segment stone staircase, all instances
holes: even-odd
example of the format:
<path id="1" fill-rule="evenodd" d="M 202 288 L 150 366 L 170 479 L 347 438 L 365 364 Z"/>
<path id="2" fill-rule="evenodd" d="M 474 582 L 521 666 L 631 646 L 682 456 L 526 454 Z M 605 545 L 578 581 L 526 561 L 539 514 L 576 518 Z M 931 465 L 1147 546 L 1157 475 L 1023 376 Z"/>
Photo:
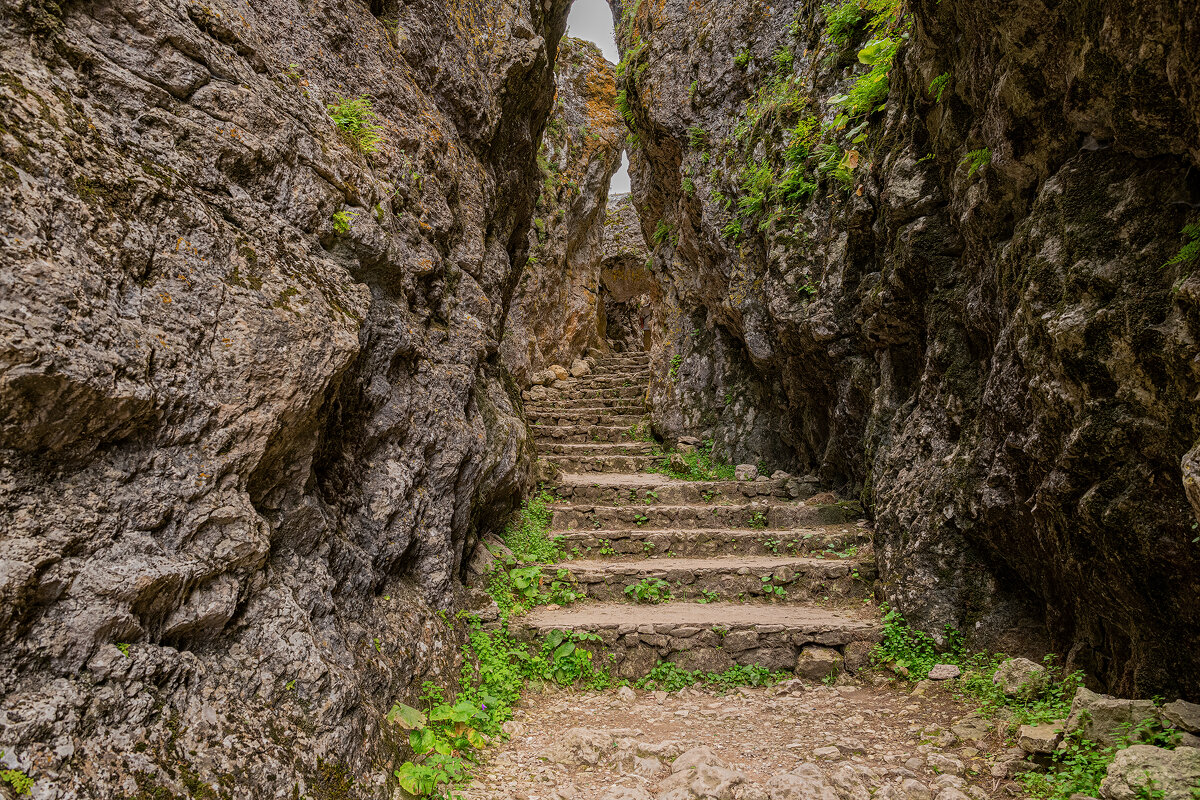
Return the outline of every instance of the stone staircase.
<path id="1" fill-rule="evenodd" d="M 646 353 L 615 355 L 597 363 L 590 376 L 557 382 L 526 405 L 541 458 L 558 477 L 549 488 L 559 501 L 553 506 L 552 535 L 559 536 L 571 559 L 546 570 L 551 575 L 564 568 L 589 599 L 564 608 L 545 606 L 520 619 L 517 634 L 530 640 L 556 629 L 599 635 L 591 645 L 598 654 L 614 653 L 619 677 L 641 678 L 662 659 L 688 669 L 720 672 L 738 663 L 791 671 L 814 680 L 862 666 L 881 629 L 870 595 L 875 573 L 868 533 L 842 504 L 793 500 L 786 480 L 761 479 L 750 482 L 690 482 L 644 471 L 662 458 L 653 456 L 653 443 L 635 439 L 636 427 L 645 420 L 649 365 Z"/>

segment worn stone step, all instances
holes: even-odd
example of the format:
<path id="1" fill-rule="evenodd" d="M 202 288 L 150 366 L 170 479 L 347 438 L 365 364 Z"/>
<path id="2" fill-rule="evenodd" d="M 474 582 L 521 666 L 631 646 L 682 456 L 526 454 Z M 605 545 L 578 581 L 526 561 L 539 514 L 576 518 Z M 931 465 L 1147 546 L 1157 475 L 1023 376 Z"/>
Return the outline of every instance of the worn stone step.
<path id="1" fill-rule="evenodd" d="M 592 371 L 592 376 L 624 375 L 633 374 L 648 374 L 648 363 L 619 363 L 615 364 L 598 364 Z"/>
<path id="2" fill-rule="evenodd" d="M 774 500 L 783 501 L 793 499 L 788 492 L 788 480 L 742 482 L 730 481 L 688 481 L 675 479 L 665 475 L 644 473 L 635 475 L 562 475 L 556 483 L 554 492 L 560 499 L 602 505 L 720 503 L 736 499 L 760 497 L 768 501 Z"/>
<path id="3" fill-rule="evenodd" d="M 628 410 L 599 408 L 597 409 L 526 409 L 526 418 L 535 424 L 555 424 L 559 425 L 580 424 L 616 424 L 610 421 L 618 418 L 628 428 L 643 424 L 646 420 L 646 410 L 639 408 Z"/>
<path id="4" fill-rule="evenodd" d="M 633 441 L 632 426 L 582 425 L 554 426 L 549 425 L 535 424 L 531 428 L 538 443 L 551 441 L 566 442 L 610 442 Z"/>
<path id="5" fill-rule="evenodd" d="M 629 560 L 578 560 L 555 565 L 553 569 L 566 569 L 575 583 L 594 601 L 633 601 L 626 589 L 651 581 L 664 582 L 672 600 L 689 600 L 791 603 L 818 601 L 827 604 L 858 602 L 869 596 L 876 576 L 874 562 L 870 559 L 826 559 L 798 556 L 723 555 L 709 558 L 670 557 Z"/>
<path id="6" fill-rule="evenodd" d="M 535 424 L 564 426 L 575 425 L 596 425 L 621 426 L 627 429 L 636 425 L 643 421 L 645 413 L 625 414 L 603 412 L 595 412 L 589 413 L 574 411 L 548 411 L 544 412 L 527 410 L 527 417 L 531 423 Z"/>
<path id="7" fill-rule="evenodd" d="M 590 400 L 603 398 L 608 399 L 636 399 L 640 401 L 644 398 L 646 391 L 646 385 L 641 386 L 621 387 L 584 387 L 576 386 L 564 389 L 547 388 L 547 400 L 576 400 L 585 399 Z"/>
<path id="8" fill-rule="evenodd" d="M 622 374 L 591 376 L 575 380 L 573 386 L 578 387 L 601 388 L 639 387 L 644 390 L 648 385 L 651 375 L 647 371 L 641 373 L 621 375 Z M 573 382 L 567 381 L 569 387 Z"/>
<path id="9" fill-rule="evenodd" d="M 769 503 L 758 501 L 732 503 L 728 505 L 704 504 L 617 506 L 578 504 L 553 506 L 552 529 L 558 532 L 595 528 L 619 529 L 626 528 L 746 528 L 768 530 L 781 530 L 851 521 L 850 512 L 839 505 L 811 506 L 800 503 Z"/>
<path id="10" fill-rule="evenodd" d="M 855 526 L 835 525 L 782 531 L 764 531 L 743 528 L 631 529 L 590 529 L 557 534 L 564 550 L 578 557 L 595 558 L 607 555 L 618 556 L 664 554 L 693 557 L 740 554 L 749 555 L 770 555 L 812 553 L 844 554 L 850 558 L 868 549 L 871 543 L 871 531 Z"/>
<path id="11" fill-rule="evenodd" d="M 526 402 L 524 406 L 527 411 L 577 410 L 586 411 L 622 410 L 628 413 L 646 413 L 647 409 L 644 403 L 638 398 L 616 397 L 612 398 L 601 398 L 562 399 L 532 402 Z"/>
<path id="12" fill-rule="evenodd" d="M 811 677 L 814 665 L 834 671 L 839 663 L 851 671 L 866 667 L 871 648 L 880 640 L 882 627 L 875 612 L 867 608 L 835 610 L 811 605 L 773 605 L 721 603 L 666 603 L 650 607 L 616 603 L 583 603 L 557 609 L 540 608 L 510 624 L 516 636 L 527 642 L 556 630 L 596 634 L 600 641 L 581 644 L 604 660 L 611 652 L 618 677 L 633 679 L 646 675 L 660 660 L 675 662 L 685 669 L 721 672 L 736 664 L 759 665 L 774 670 L 797 670 Z"/>
<path id="13" fill-rule="evenodd" d="M 559 455 L 549 454 L 542 459 L 564 473 L 628 473 L 642 471 L 659 459 L 654 456 L 632 456 L 600 455 L 596 456 L 576 454 L 568 455 Z"/>
<path id="14" fill-rule="evenodd" d="M 650 454 L 652 445 L 650 443 L 634 441 L 618 442 L 576 442 L 562 441 L 558 442 L 540 441 L 536 444 L 539 452 L 545 455 L 559 455 L 579 457 L 593 455 L 597 456 L 606 455 L 633 455 L 640 456 Z"/>

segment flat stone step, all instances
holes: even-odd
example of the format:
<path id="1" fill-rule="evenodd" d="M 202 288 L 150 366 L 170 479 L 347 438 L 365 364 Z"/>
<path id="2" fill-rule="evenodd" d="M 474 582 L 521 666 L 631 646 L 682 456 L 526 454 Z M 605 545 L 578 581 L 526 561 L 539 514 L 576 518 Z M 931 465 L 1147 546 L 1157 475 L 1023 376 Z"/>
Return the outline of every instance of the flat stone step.
<path id="1" fill-rule="evenodd" d="M 622 473 L 639 472 L 651 466 L 659 458 L 654 456 L 619 456 L 601 455 L 597 456 L 577 455 L 557 455 L 551 454 L 544 456 L 543 460 L 553 465 L 562 472 L 573 473 Z"/>
<path id="2" fill-rule="evenodd" d="M 662 582 L 673 600 L 688 600 L 793 603 L 820 601 L 826 604 L 843 604 L 860 601 L 870 596 L 876 575 L 874 562 L 870 559 L 827 559 L 799 556 L 724 555 L 710 558 L 665 557 L 630 560 L 578 560 L 555 565 L 552 569 L 565 569 L 592 601 L 633 601 L 627 589 L 649 582 Z"/>
<path id="3" fill-rule="evenodd" d="M 645 404 L 636 399 L 621 397 L 613 398 L 599 398 L 565 399 L 531 402 L 525 403 L 525 410 L 532 411 L 576 410 L 587 411 L 599 411 L 610 410 L 644 414 L 647 410 Z"/>
<path id="4" fill-rule="evenodd" d="M 721 503 L 736 499 L 760 497 L 768 501 L 774 500 L 783 501 L 791 500 L 787 480 L 746 482 L 726 481 L 688 481 L 675 479 L 665 475 L 644 473 L 635 475 L 564 475 L 558 480 L 554 492 L 560 499 L 600 505 Z"/>
<path id="5" fill-rule="evenodd" d="M 597 456 L 606 455 L 649 455 L 652 446 L 650 443 L 634 441 L 620 442 L 556 442 L 538 441 L 537 446 L 539 452 L 545 455 L 562 455 L 579 457 L 593 455 Z"/>
<path id="6" fill-rule="evenodd" d="M 693 557 L 740 554 L 749 555 L 786 555 L 804 553 L 840 553 L 852 558 L 872 544 L 869 530 L 852 526 L 838 525 L 785 531 L 763 531 L 741 528 L 643 529 L 591 529 L 558 534 L 565 551 L 579 557 L 594 558 L 606 555 L 619 556 L 665 554 Z"/>
<path id="7" fill-rule="evenodd" d="M 644 390 L 648 385 L 650 378 L 649 371 L 639 373 L 623 375 L 595 375 L 577 379 L 573 385 L 579 387 L 602 388 L 631 387 L 639 387 Z M 568 386 L 572 383 L 568 381 Z"/>
<path id="8" fill-rule="evenodd" d="M 632 426 L 580 425 L 556 426 L 537 424 L 530 426 L 538 443 L 553 441 L 564 442 L 610 442 L 633 441 Z"/>
<path id="9" fill-rule="evenodd" d="M 745 528 L 768 530 L 785 530 L 851 521 L 848 510 L 840 506 L 813 506 L 797 503 L 768 503 L 759 501 L 750 503 L 667 505 L 614 506 L 576 504 L 553 506 L 552 529 L 556 532 L 603 528 L 607 529 Z"/>
<path id="10" fill-rule="evenodd" d="M 648 362 L 628 362 L 630 363 L 606 364 L 598 363 L 591 374 L 595 376 L 620 374 L 620 375 L 648 373 Z"/>
<path id="11" fill-rule="evenodd" d="M 583 603 L 553 610 L 541 608 L 509 624 L 517 637 L 527 642 L 556 630 L 597 634 L 601 641 L 581 644 L 601 659 L 612 653 L 618 677 L 633 679 L 646 675 L 660 660 L 675 662 L 685 669 L 721 672 L 736 664 L 762 666 L 772 670 L 793 670 L 805 649 L 824 654 L 827 647 L 837 650 L 850 670 L 865 666 L 871 647 L 881 639 L 882 626 L 873 610 L 835 610 L 813 605 L 776 605 L 720 603 L 668 603 L 652 606 L 613 603 Z M 806 654 L 804 663 L 811 665 L 814 660 Z"/>
<path id="12" fill-rule="evenodd" d="M 603 398 L 608 399 L 622 399 L 627 400 L 636 399 L 641 403 L 648 387 L 644 386 L 618 387 L 574 387 L 563 389 L 547 388 L 547 400 L 591 400 Z"/>
<path id="13" fill-rule="evenodd" d="M 535 425 L 606 425 L 632 427 L 646 418 L 646 410 L 638 408 L 631 408 L 627 410 L 621 408 L 611 409 L 530 409 L 526 408 L 526 418 Z"/>

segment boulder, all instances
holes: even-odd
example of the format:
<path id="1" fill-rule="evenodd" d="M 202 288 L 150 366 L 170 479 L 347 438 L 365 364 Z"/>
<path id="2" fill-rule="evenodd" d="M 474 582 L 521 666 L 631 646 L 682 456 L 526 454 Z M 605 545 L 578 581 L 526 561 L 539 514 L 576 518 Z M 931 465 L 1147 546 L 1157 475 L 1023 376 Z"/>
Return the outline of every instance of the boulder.
<path id="1" fill-rule="evenodd" d="M 821 680 L 832 674 L 838 673 L 843 665 L 843 657 L 836 649 L 819 645 L 805 645 L 798 657 L 794 669 L 795 675 L 814 681 Z"/>
<path id="2" fill-rule="evenodd" d="M 1054 752 L 1062 738 L 1063 722 L 1057 721 L 1040 725 L 1021 725 L 1018 731 L 1018 744 L 1024 752 L 1046 754 Z"/>
<path id="3" fill-rule="evenodd" d="M 1169 750 L 1149 745 L 1135 745 L 1118 752 L 1107 771 L 1107 776 L 1101 784 L 1100 795 L 1107 800 L 1137 800 L 1148 796 L 1164 800 L 1194 800 L 1193 789 L 1200 785 L 1200 749 L 1184 748 Z"/>
<path id="4" fill-rule="evenodd" d="M 570 373 L 572 377 L 579 378 L 585 377 L 591 374 L 592 370 L 591 366 L 586 361 L 580 360 L 575 360 L 570 367 Z"/>
<path id="5" fill-rule="evenodd" d="M 697 746 L 683 753 L 672 763 L 671 768 L 672 773 L 688 770 L 693 770 L 702 765 L 719 766 L 724 767 L 725 763 L 707 746 Z"/>
<path id="6" fill-rule="evenodd" d="M 961 669 L 956 665 L 938 664 L 933 667 L 928 676 L 929 680 L 940 681 L 958 678 L 961 674 Z"/>
<path id="7" fill-rule="evenodd" d="M 737 481 L 753 481 L 757 479 L 758 475 L 758 471 L 756 466 L 747 464 L 743 464 L 735 466 L 735 477 Z"/>
<path id="8" fill-rule="evenodd" d="M 702 763 L 692 769 L 677 771 L 659 785 L 658 800 L 692 800 L 699 797 L 705 800 L 741 800 L 744 796 L 738 789 L 747 783 L 747 778 L 745 774 L 721 766 Z"/>
<path id="9" fill-rule="evenodd" d="M 863 641 L 853 641 L 844 646 L 844 668 L 853 673 L 868 667 L 870 663 L 870 655 L 874 648 L 874 643 Z"/>
<path id="10" fill-rule="evenodd" d="M 1128 728 L 1146 719 L 1158 718 L 1158 710 L 1152 701 L 1123 699 L 1097 693 L 1082 687 L 1077 690 L 1064 731 L 1071 732 L 1080 731 L 1084 737 L 1108 746 L 1116 745 Z"/>
<path id="11" fill-rule="evenodd" d="M 547 386 L 551 384 L 558 379 L 558 375 L 553 370 L 548 369 L 533 373 L 531 380 L 534 385 Z"/>
<path id="12" fill-rule="evenodd" d="M 1048 673 L 1044 666 L 1024 658 L 1014 658 L 1003 662 L 994 675 L 993 681 L 1007 696 L 1027 698 L 1035 696 L 1042 691 L 1048 679 Z"/>
<path id="13" fill-rule="evenodd" d="M 687 462 L 679 452 L 675 452 L 670 454 L 669 460 L 670 468 L 675 471 L 685 473 L 690 472 L 690 468 Z"/>
<path id="14" fill-rule="evenodd" d="M 645 788 L 638 786 L 636 787 L 615 787 L 608 790 L 601 798 L 601 800 L 654 800 L 654 796 L 649 793 Z"/>
<path id="15" fill-rule="evenodd" d="M 965 770 L 965 766 L 961 760 L 941 753 L 932 753 L 927 757 L 926 762 L 927 766 L 932 770 L 939 773 L 961 776 Z"/>
<path id="16" fill-rule="evenodd" d="M 621 686 L 616 693 L 617 700 L 623 705 L 628 706 L 636 702 L 636 694 L 633 689 L 628 686 Z"/>
<path id="17" fill-rule="evenodd" d="M 566 381 L 570 376 L 569 371 L 563 366 L 555 364 L 550 366 L 547 370 L 553 373 L 556 381 Z"/>
<path id="18" fill-rule="evenodd" d="M 1194 734 L 1200 734 L 1200 704 L 1190 703 L 1180 699 L 1162 706 L 1161 715 L 1177 729 Z"/>
<path id="19" fill-rule="evenodd" d="M 526 394 L 526 399 L 531 402 L 539 402 L 547 400 L 550 395 L 544 385 L 535 385 L 530 388 Z"/>

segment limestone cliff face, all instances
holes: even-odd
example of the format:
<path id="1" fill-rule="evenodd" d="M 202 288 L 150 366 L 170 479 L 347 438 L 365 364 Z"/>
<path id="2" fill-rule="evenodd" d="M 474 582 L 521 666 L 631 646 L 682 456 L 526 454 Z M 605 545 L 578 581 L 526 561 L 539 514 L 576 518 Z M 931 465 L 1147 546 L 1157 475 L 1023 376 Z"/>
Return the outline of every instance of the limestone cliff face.
<path id="1" fill-rule="evenodd" d="M 623 55 L 618 86 L 639 144 L 632 154 L 634 196 L 666 295 L 656 323 L 666 339 L 655 353 L 655 427 L 668 438 L 688 434 L 714 437 L 726 457 L 815 473 L 828 485 L 862 493 L 873 515 L 885 598 L 929 631 L 956 626 L 980 643 L 1011 650 L 1052 647 L 1114 691 L 1200 696 L 1200 553 L 1184 483 L 1196 501 L 1196 446 L 1200 436 L 1200 262 L 1174 259 L 1200 206 L 1200 27 L 1186 3 L 979 3 L 951 0 L 823 6 L 814 0 L 693 2 L 682 0 L 612 0 Z"/>
<path id="2" fill-rule="evenodd" d="M 539 176 L 535 151 L 554 98 L 553 52 L 565 25 L 566 0 L 343 0 L 28 2 L 0 1 L 0 669 L 0 748 L 65 798 L 162 797 L 218 791 L 221 797 L 377 797 L 397 751 L 380 722 L 390 703 L 453 668 L 459 644 L 438 612 L 451 609 L 464 550 L 483 520 L 497 519 L 528 479 L 530 445 L 499 363 L 499 333 L 524 260 Z M 367 96 L 381 125 L 379 144 L 334 124 L 327 104 Z"/>
<path id="3" fill-rule="evenodd" d="M 662 287 L 650 272 L 648 266 L 649 257 L 636 209 L 629 193 L 610 198 L 604 224 L 604 253 L 600 279 L 603 333 L 610 346 L 622 353 L 647 349 L 646 327 L 662 299 Z"/>
<path id="4" fill-rule="evenodd" d="M 557 101 L 538 155 L 543 174 L 530 241 L 530 254 L 505 326 L 502 350 L 504 364 L 522 386 L 531 374 L 556 363 L 569 366 L 589 350 L 605 350 L 600 282 L 605 243 L 605 211 L 612 177 L 619 167 L 627 131 L 616 111 L 614 66 L 603 58 L 598 48 L 590 42 L 568 38 L 563 42 L 557 63 Z"/>

